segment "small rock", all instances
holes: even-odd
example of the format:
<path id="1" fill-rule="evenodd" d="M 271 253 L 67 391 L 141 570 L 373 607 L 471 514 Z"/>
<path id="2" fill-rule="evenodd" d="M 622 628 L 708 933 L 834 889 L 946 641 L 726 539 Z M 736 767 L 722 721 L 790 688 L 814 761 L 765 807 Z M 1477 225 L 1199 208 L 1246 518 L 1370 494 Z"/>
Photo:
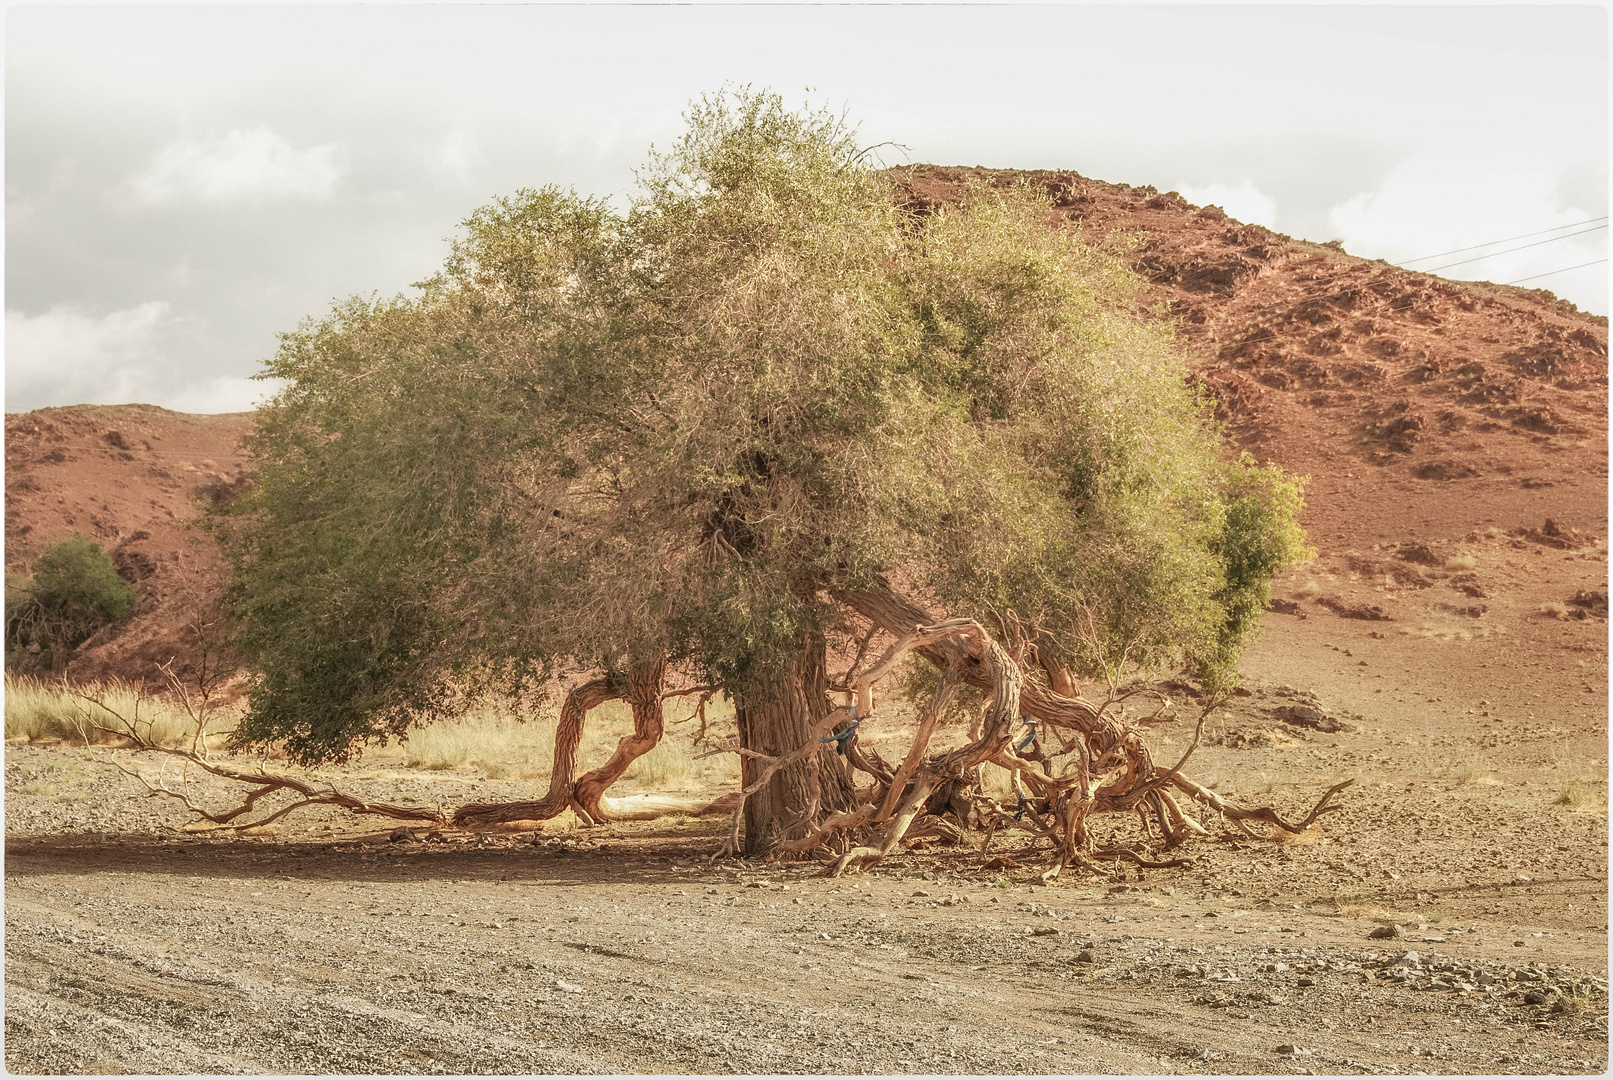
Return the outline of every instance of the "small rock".
<path id="1" fill-rule="evenodd" d="M 1057 936 L 1060 931 L 1054 927 L 1039 927 L 1032 930 L 1033 936 Z"/>
<path id="2" fill-rule="evenodd" d="M 1408 966 L 1415 967 L 1419 965 L 1421 961 L 1420 954 L 1413 950 L 1406 952 L 1399 957 L 1396 962 L 1404 964 Z"/>
<path id="3" fill-rule="evenodd" d="M 1533 880 L 1526 874 L 1519 873 L 1512 881 L 1516 884 L 1529 884 Z"/>
<path id="4" fill-rule="evenodd" d="M 570 993 L 579 994 L 584 992 L 582 987 L 569 983 L 563 979 L 556 979 L 556 987 L 565 992 Z"/>
<path id="5" fill-rule="evenodd" d="M 1076 963 L 1090 964 L 1095 962 L 1095 957 L 1092 951 L 1084 949 L 1076 955 L 1075 960 Z"/>
<path id="6" fill-rule="evenodd" d="M 392 832 L 389 837 L 389 842 L 396 843 L 411 843 L 418 842 L 414 831 L 408 827 L 399 827 Z"/>
<path id="7" fill-rule="evenodd" d="M 1397 939 L 1403 936 L 1403 929 L 1397 925 L 1379 926 L 1370 932 L 1367 937 L 1374 940 L 1391 939 Z"/>
<path id="8" fill-rule="evenodd" d="M 1295 1045 L 1290 1043 L 1279 1044 L 1275 1049 L 1275 1052 L 1280 1055 L 1287 1056 L 1293 1056 L 1297 1051 Z"/>
<path id="9" fill-rule="evenodd" d="M 1302 976 L 1297 981 L 1296 985 L 1300 987 L 1312 987 L 1316 985 L 1314 978 L 1307 976 Z"/>

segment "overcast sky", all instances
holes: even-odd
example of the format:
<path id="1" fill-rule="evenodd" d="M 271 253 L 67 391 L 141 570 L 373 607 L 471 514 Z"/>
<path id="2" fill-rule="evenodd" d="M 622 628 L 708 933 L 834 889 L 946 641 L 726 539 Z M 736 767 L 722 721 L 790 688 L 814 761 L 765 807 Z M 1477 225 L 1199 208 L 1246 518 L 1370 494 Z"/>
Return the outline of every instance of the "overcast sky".
<path id="1" fill-rule="evenodd" d="M 1073 170 L 1102 180 L 1160 187 L 1301 238 L 1342 241 L 1352 254 L 1402 261 L 1514 237 L 1523 239 L 1414 264 L 1418 270 L 1523 247 L 1441 273 L 1505 282 L 1606 259 L 1608 26 L 1601 7 L 550 7 L 8 8 L 6 20 L 6 409 L 141 401 L 195 413 L 246 409 L 266 391 L 250 377 L 285 332 L 347 294 L 404 291 L 438 267 L 459 221 L 495 195 L 553 183 L 596 194 L 627 193 L 649 146 L 676 138 L 687 101 L 727 83 L 747 83 L 848 111 L 869 143 L 896 139 L 914 162 Z M 1606 262 L 1528 281 L 1606 315 Z"/>

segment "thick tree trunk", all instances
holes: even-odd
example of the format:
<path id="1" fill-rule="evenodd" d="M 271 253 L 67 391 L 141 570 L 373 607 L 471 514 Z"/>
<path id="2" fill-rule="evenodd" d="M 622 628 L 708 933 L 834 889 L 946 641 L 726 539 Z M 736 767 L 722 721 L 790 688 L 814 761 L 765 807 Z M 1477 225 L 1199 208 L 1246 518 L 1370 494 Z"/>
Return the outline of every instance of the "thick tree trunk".
<path id="1" fill-rule="evenodd" d="M 804 635 L 798 651 L 775 674 L 755 680 L 735 701 L 740 747 L 771 757 L 785 756 L 803 745 L 829 713 L 824 640 L 818 635 Z M 831 744 L 823 744 L 818 752 L 776 773 L 767 784 L 746 800 L 744 815 L 746 854 L 765 855 L 777 843 L 804 837 L 823 813 L 845 811 L 852 805 L 853 793 L 849 767 Z M 759 778 L 764 765 L 749 757 L 742 757 L 742 788 Z"/>

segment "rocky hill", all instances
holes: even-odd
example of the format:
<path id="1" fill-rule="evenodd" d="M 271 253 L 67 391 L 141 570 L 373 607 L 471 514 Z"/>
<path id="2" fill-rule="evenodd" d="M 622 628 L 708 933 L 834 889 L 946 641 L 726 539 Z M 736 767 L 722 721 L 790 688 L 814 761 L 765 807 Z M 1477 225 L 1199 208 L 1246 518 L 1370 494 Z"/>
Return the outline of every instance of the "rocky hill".
<path id="1" fill-rule="evenodd" d="M 245 482 L 240 442 L 252 429 L 252 414 L 188 415 L 146 405 L 53 407 L 6 417 L 6 567 L 8 574 L 27 570 L 45 546 L 77 532 L 98 540 L 138 594 L 136 613 L 128 621 L 100 632 L 77 651 L 67 675 L 83 682 L 114 677 L 153 683 L 157 665 L 173 661 L 182 675 L 196 663 L 194 624 L 211 619 L 226 569 L 216 543 L 194 524 L 202 505 L 231 497 Z"/>
<path id="2" fill-rule="evenodd" d="M 1221 403 L 1221 416 L 1237 445 L 1313 480 L 1306 524 L 1323 550 L 1427 531 L 1430 535 L 1555 516 L 1580 528 L 1606 532 L 1608 320 L 1588 315 L 1543 290 L 1444 280 L 1235 222 L 1215 207 L 1196 208 L 1175 193 L 1103 183 L 1066 172 L 1013 172 L 921 166 L 905 172 L 904 188 L 913 206 L 935 207 L 956 199 L 971 180 L 1006 183 L 1021 179 L 1046 187 L 1065 226 L 1124 255 L 1149 284 L 1144 304 L 1175 319 L 1196 375 Z"/>
<path id="3" fill-rule="evenodd" d="M 1239 446 L 1311 479 L 1305 523 L 1323 560 L 1345 579 L 1426 585 L 1457 541 L 1490 531 L 1554 548 L 1599 547 L 1607 531 L 1607 324 L 1540 290 L 1447 281 L 1235 222 L 1215 207 L 1196 208 L 1174 193 L 1103 183 L 1066 172 L 1011 172 L 920 166 L 898 172 L 901 196 L 921 211 L 955 201 L 969 181 L 1007 183 L 1023 179 L 1047 188 L 1062 226 L 1124 255 L 1149 284 L 1142 303 L 1174 320 L 1195 375 L 1217 399 L 1229 434 Z M 24 571 L 44 545 L 78 531 L 101 539 L 141 597 L 137 615 L 81 647 L 68 673 L 78 679 L 150 679 L 155 663 L 191 657 L 191 623 L 208 618 L 222 581 L 222 561 L 212 540 L 191 525 L 200 504 L 229 497 L 246 481 L 239 443 L 251 430 L 251 414 L 189 417 L 146 405 L 52 408 L 6 418 L 6 565 Z M 1322 597 L 1340 611 L 1383 607 L 1342 594 Z"/>

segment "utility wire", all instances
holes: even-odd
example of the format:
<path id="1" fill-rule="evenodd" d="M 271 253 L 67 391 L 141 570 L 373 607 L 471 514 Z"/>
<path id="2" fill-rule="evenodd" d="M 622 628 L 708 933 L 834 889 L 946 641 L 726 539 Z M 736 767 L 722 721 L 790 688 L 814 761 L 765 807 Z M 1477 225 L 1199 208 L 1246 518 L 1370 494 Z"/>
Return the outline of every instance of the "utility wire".
<path id="1" fill-rule="evenodd" d="M 1478 249 L 1512 241 L 1537 236 L 1607 220 L 1607 216 L 1604 216 L 1566 225 L 1485 243 L 1438 253 L 1428 256 L 1407 260 L 1400 264 L 1395 264 L 1403 267 L 1411 263 L 1426 261 L 1444 256 Z"/>
<path id="2" fill-rule="evenodd" d="M 1430 274 L 1446 269 L 1488 259 L 1494 257 L 1543 245 L 1603 230 L 1608 228 L 1607 223 L 1577 232 L 1511 248 L 1446 264 L 1424 271 L 1415 271 Z"/>
<path id="3" fill-rule="evenodd" d="M 1607 257 L 1589 262 L 1540 274 L 1533 275 L 1503 283 L 1509 285 L 1569 271 L 1608 262 Z"/>

